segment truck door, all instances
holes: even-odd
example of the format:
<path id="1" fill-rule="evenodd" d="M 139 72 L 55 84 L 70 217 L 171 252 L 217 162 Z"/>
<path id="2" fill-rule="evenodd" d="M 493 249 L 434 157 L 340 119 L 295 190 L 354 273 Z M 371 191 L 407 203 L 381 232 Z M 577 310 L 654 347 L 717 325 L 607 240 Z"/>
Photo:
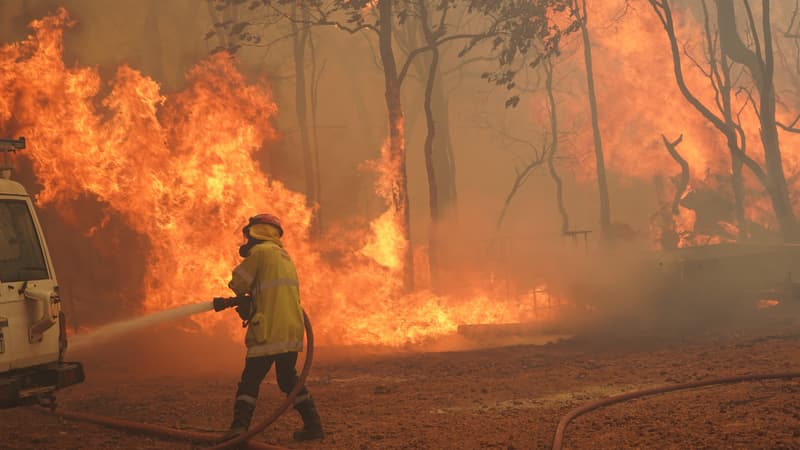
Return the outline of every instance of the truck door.
<path id="1" fill-rule="evenodd" d="M 0 196 L 0 372 L 33 366 L 57 360 L 59 353 L 59 323 L 60 302 L 56 281 L 42 240 L 39 226 L 32 211 L 33 206 L 28 196 Z"/>

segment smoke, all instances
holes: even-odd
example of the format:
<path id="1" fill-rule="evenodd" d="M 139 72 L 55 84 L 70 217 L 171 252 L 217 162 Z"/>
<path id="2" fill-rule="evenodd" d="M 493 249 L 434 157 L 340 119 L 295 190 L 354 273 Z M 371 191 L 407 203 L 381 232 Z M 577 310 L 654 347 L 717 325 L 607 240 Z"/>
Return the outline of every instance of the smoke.
<path id="1" fill-rule="evenodd" d="M 453 297 L 442 302 L 459 303 L 475 284 L 486 286 L 489 299 L 479 308 L 494 308 L 500 300 L 525 302 L 520 294 L 544 284 L 573 305 L 563 327 L 575 330 L 677 328 L 710 316 L 696 313 L 695 299 L 677 299 L 663 285 L 658 255 L 650 253 L 653 243 L 646 240 L 610 250 L 598 247 L 599 232 L 588 235 L 588 252 L 582 241 L 560 236 L 553 184 L 544 171 L 535 172 L 513 202 L 501 231 L 494 226 L 516 168 L 531 158 L 528 144 L 539 145 L 548 113 L 536 96 L 525 97 L 518 110 L 503 109 L 506 92 L 495 91 L 476 75 L 493 66 L 482 62 L 457 71 L 456 47 L 443 52 L 443 71 L 452 74 L 440 80 L 448 96 L 449 122 L 441 125 L 449 129 L 456 161 L 459 208 L 445 234 L 449 260 L 444 287 Z M 643 2 L 630 2 L 634 7 L 616 21 L 622 2 L 596 2 L 590 10 L 601 123 L 610 174 L 612 217 L 644 235 L 659 203 L 651 182 L 654 176 L 663 177 L 670 197 L 670 178 L 679 170 L 663 149 L 658 135 L 687 135 L 680 150 L 692 161 L 693 186 L 709 171 L 728 171 L 719 136 L 684 101 L 675 87 L 666 41 L 657 19 Z M 350 220 L 360 227 L 386 210 L 380 198 L 373 193 L 371 176 L 354 170 L 365 160 L 375 159 L 386 131 L 382 78 L 372 59 L 368 41 L 334 31 L 318 30 L 318 69 L 326 68 L 319 82 L 319 129 L 322 187 L 320 211 L 324 214 L 330 242 L 343 243 Z M 104 74 L 124 62 L 157 80 L 165 93 L 181 89 L 187 68 L 207 55 L 208 45 L 201 38 L 211 24 L 205 10 L 188 1 L 112 3 L 99 1 L 66 3 L 79 25 L 66 36 L 66 66 L 98 65 Z M 560 86 L 557 94 L 564 136 L 559 167 L 565 179 L 565 198 L 573 229 L 598 231 L 598 212 L 581 56 L 575 45 L 557 63 Z M 259 49 L 242 49 L 239 66 L 245 73 L 269 76 L 281 114 L 271 120 L 282 135 L 280 143 L 259 157 L 262 168 L 295 192 L 303 192 L 302 162 L 293 101 L 294 82 L 285 62 L 292 56 L 285 48 L 274 47 L 266 59 Z M 99 270 L 126 253 L 126 267 L 144 265 L 143 244 L 119 232 L 122 220 L 112 213 L 110 225 L 100 226 L 91 240 L 99 248 L 120 249 L 98 263 L 95 251 L 85 251 L 86 264 L 59 263 L 60 271 L 78 269 L 59 278 L 74 291 L 90 285 L 77 303 L 87 305 L 77 319 L 94 323 L 109 318 L 88 317 L 98 299 L 96 280 L 87 280 L 87 274 L 102 281 L 117 277 L 139 285 L 144 275 L 119 269 L 107 275 Z M 413 244 L 418 248 L 418 277 L 424 281 L 425 244 L 429 236 L 428 191 L 422 147 L 425 132 L 420 97 L 422 80 L 410 77 L 404 86 Z M 2 39 L 13 42 L 28 33 L 21 24 L 45 14 L 56 2 L 40 0 L 23 2 L 34 6 L 26 18 L 11 0 L 3 20 L 15 19 L 20 36 Z M 87 213 L 83 207 L 65 232 L 62 215 L 46 221 L 49 232 L 79 233 L 97 225 L 96 217 Z M 59 234 L 53 258 L 75 262 L 75 253 L 65 246 L 78 241 Z M 703 76 L 689 75 L 689 84 L 709 94 Z M 686 17 L 687 36 L 697 36 L 697 18 Z M 109 285 L 137 300 L 141 295 L 115 281 Z M 528 142 L 510 145 L 499 137 L 498 130 Z M 138 25 L 155 17 L 160 35 Z"/>

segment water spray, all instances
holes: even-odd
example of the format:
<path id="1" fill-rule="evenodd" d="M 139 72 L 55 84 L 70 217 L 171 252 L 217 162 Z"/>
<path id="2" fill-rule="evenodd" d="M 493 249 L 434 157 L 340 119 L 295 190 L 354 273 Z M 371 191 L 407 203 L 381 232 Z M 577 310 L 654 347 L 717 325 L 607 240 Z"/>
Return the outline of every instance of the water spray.
<path id="1" fill-rule="evenodd" d="M 220 450 L 234 448 L 248 448 L 272 450 L 290 450 L 286 448 L 250 440 L 279 418 L 287 410 L 293 405 L 296 397 L 304 386 L 310 371 L 314 352 L 314 341 L 313 330 L 307 314 L 303 310 L 303 315 L 306 340 L 306 357 L 296 385 L 279 406 L 266 418 L 243 434 L 223 442 L 219 442 L 220 436 L 215 433 L 192 431 L 110 417 L 84 412 L 74 411 L 56 407 L 55 402 L 50 407 L 50 411 L 60 417 L 94 423 L 128 431 L 143 433 L 174 439 L 181 439 L 196 442 L 217 443 L 208 450 Z M 251 300 L 247 295 L 242 297 L 216 297 L 213 301 L 185 305 L 126 321 L 117 322 L 100 328 L 89 334 L 73 337 L 72 347 L 83 347 L 150 325 L 213 310 L 218 312 L 228 308 L 240 306 Z"/>
<path id="2" fill-rule="evenodd" d="M 86 334 L 81 334 L 70 338 L 69 344 L 71 350 L 76 350 L 98 344 L 113 338 L 136 330 L 163 322 L 170 321 L 204 312 L 210 311 L 215 308 L 215 303 L 205 301 L 198 303 L 184 305 L 132 319 L 115 322 L 107 325 L 102 326 Z"/>

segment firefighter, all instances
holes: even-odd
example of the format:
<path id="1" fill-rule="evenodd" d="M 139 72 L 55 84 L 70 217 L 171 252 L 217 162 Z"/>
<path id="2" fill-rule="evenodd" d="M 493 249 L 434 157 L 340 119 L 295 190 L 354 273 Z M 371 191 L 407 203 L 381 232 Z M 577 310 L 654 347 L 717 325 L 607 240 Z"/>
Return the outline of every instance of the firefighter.
<path id="1" fill-rule="evenodd" d="M 299 352 L 303 350 L 304 320 L 300 303 L 298 279 L 295 267 L 281 241 L 283 230 L 278 218 L 269 214 L 261 214 L 251 218 L 242 231 L 247 242 L 238 249 L 244 260 L 234 269 L 229 286 L 238 297 L 249 296 L 251 300 L 235 308 L 247 327 L 245 341 L 247 349 L 244 369 L 238 387 L 231 426 L 224 441 L 245 433 L 250 424 L 255 407 L 260 384 L 274 363 L 277 381 L 280 391 L 288 395 L 296 385 L 298 378 L 295 366 Z M 307 389 L 303 387 L 295 399 L 294 406 L 303 420 L 303 428 L 294 433 L 294 439 L 304 441 L 324 438 L 324 433 L 316 406 Z"/>

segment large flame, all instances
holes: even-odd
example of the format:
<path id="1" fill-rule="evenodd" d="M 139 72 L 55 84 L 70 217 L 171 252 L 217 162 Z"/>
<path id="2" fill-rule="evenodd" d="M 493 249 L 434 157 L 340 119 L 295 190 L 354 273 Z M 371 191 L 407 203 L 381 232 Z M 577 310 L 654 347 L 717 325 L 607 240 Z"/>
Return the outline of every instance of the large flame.
<path id="1" fill-rule="evenodd" d="M 230 56 L 219 53 L 201 62 L 187 74 L 187 87 L 179 93 L 164 95 L 155 81 L 124 65 L 107 84 L 94 68 L 66 67 L 62 60 L 62 33 L 71 24 L 67 12 L 61 8 L 56 14 L 32 23 L 34 34 L 22 42 L 0 47 L 0 66 L 14 69 L 0 72 L 0 131 L 27 135 L 36 178 L 44 186 L 36 202 L 67 211 L 73 198 L 90 195 L 120 215 L 131 228 L 148 238 L 150 245 L 145 277 L 144 311 L 156 311 L 192 300 L 203 301 L 225 293 L 231 268 L 238 262 L 237 249 L 241 239 L 240 228 L 252 214 L 268 211 L 280 215 L 286 224 L 286 244 L 300 271 L 304 306 L 314 318 L 316 331 L 323 343 L 400 345 L 455 331 L 460 323 L 518 321 L 526 312 L 514 302 L 505 304 L 477 294 L 466 302 L 421 292 L 404 296 L 396 295 L 401 284 L 403 241 L 390 205 L 392 164 L 384 148 L 382 160 L 373 164 L 380 172 L 378 191 L 387 201 L 387 211 L 371 224 L 334 264 L 322 259 L 320 249 L 338 244 L 311 242 L 308 231 L 313 212 L 303 197 L 262 172 L 257 155 L 279 137 L 269 121 L 278 111 L 269 89 L 263 84 L 249 84 L 236 69 Z M 205 327 L 215 324 L 221 317 L 208 315 L 196 319 Z"/>
<path id="2" fill-rule="evenodd" d="M 398 271 L 403 268 L 403 256 L 408 244 L 404 238 L 403 229 L 404 225 L 402 217 L 398 217 L 398 210 L 392 206 L 396 195 L 395 190 L 397 185 L 396 178 L 401 162 L 397 156 L 393 156 L 390 151 L 390 142 L 388 138 L 381 149 L 381 159 L 368 162 L 365 167 L 375 171 L 379 176 L 376 191 L 385 201 L 387 209 L 382 215 L 370 224 L 372 234 L 366 245 L 361 249 L 361 253 L 385 267 Z"/>

